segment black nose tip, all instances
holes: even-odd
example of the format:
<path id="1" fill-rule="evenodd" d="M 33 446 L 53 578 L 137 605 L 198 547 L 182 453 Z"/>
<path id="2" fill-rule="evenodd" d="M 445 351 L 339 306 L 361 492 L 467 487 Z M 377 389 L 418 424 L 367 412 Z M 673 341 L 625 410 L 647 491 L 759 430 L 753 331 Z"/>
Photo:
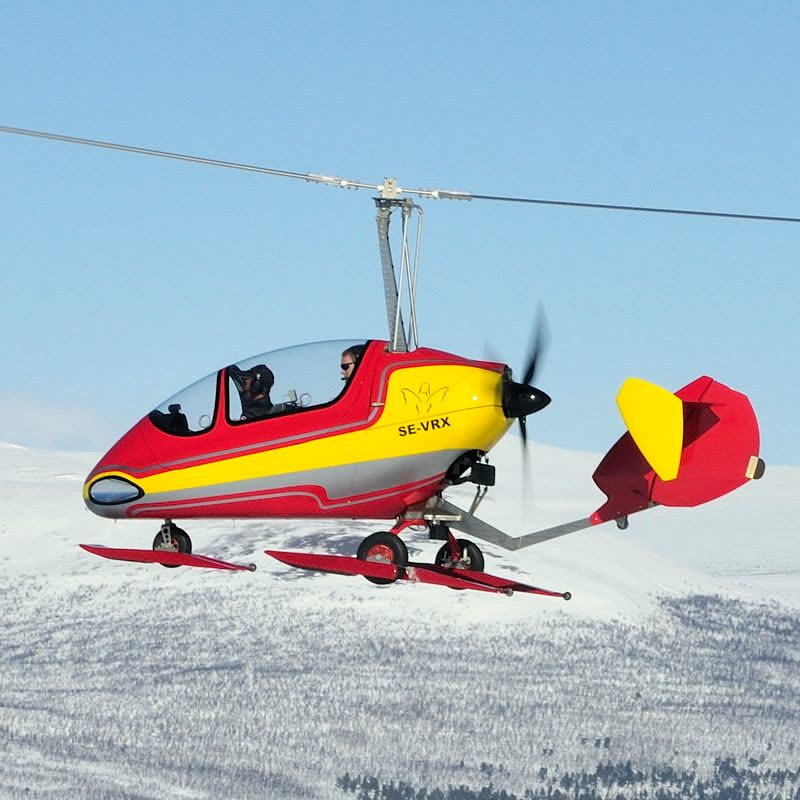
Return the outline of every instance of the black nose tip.
<path id="1" fill-rule="evenodd" d="M 521 383 L 509 382 L 505 387 L 503 395 L 503 410 L 507 418 L 522 418 L 539 411 L 546 407 L 551 401 L 551 397 L 538 388 Z"/>

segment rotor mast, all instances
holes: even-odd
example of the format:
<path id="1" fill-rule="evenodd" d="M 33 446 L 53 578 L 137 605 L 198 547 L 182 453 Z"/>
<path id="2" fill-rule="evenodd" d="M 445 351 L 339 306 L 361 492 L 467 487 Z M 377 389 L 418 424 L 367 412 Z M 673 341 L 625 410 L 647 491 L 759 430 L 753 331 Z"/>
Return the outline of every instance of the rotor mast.
<path id="1" fill-rule="evenodd" d="M 376 223 L 389 331 L 390 352 L 407 352 L 419 346 L 419 339 L 416 310 L 416 283 L 418 275 L 422 228 L 422 208 L 408 198 L 400 199 L 396 180 L 387 178 L 379 188 L 381 194 L 374 199 L 377 208 Z M 401 212 L 401 260 L 398 280 L 392 255 L 389 231 L 392 212 L 398 208 Z M 411 220 L 415 212 L 417 216 L 413 252 L 409 242 Z M 407 310 L 407 324 L 404 319 L 403 308 Z"/>

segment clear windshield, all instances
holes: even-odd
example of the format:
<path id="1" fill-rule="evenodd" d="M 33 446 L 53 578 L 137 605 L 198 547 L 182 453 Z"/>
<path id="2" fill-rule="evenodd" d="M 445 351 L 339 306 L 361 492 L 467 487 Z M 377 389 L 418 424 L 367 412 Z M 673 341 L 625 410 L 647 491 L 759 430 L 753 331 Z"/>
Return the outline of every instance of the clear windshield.
<path id="1" fill-rule="evenodd" d="M 339 340 L 313 343 L 276 350 L 242 360 L 227 368 L 227 417 L 230 422 L 244 422 L 325 405 L 335 400 L 345 387 L 340 366 L 343 354 L 355 346 L 358 355 L 365 344 L 362 340 Z M 150 413 L 149 418 L 160 430 L 175 435 L 182 436 L 202 434 L 213 426 L 217 404 L 217 373 L 213 373 L 175 394 Z M 358 361 L 357 356 L 350 355 L 345 360 Z"/>
<path id="2" fill-rule="evenodd" d="M 213 373 L 182 390 L 159 406 L 149 415 L 150 420 L 163 431 L 177 435 L 189 435 L 202 433 L 211 428 L 215 415 L 217 388 L 217 373 Z"/>
<path id="3" fill-rule="evenodd" d="M 331 403 L 345 388 L 340 368 L 342 354 L 354 346 L 363 346 L 363 341 L 340 340 L 301 345 L 254 356 L 238 362 L 228 368 L 228 419 L 232 422 L 254 420 L 277 414 L 302 410 Z"/>

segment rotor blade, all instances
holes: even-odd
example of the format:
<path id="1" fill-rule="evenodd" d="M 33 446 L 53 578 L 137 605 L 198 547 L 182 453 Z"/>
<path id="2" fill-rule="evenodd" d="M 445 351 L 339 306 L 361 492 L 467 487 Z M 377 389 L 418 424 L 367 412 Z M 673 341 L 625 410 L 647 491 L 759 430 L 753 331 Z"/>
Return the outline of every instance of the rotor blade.
<path id="1" fill-rule="evenodd" d="M 0 132 L 5 133 L 46 139 L 184 161 L 296 179 L 348 189 L 366 189 L 378 192 L 382 198 L 395 198 L 402 194 L 435 199 L 466 200 L 481 200 L 578 208 L 723 218 L 757 221 L 800 223 L 800 217 L 646 206 L 558 200 L 500 195 L 478 194 L 458 190 L 419 188 L 401 188 L 394 179 L 387 178 L 381 183 L 366 183 L 356 180 L 313 173 L 303 173 L 160 150 L 1 125 Z"/>
<path id="2" fill-rule="evenodd" d="M 341 178 L 310 173 L 301 173 L 242 163 L 226 161 L 168 151 L 147 148 L 45 132 L 4 126 L 0 126 L 0 132 L 27 136 L 145 155 L 246 171 L 281 177 L 300 179 L 311 182 L 333 185 L 343 188 L 381 190 L 382 185 L 370 184 Z"/>
<path id="3" fill-rule="evenodd" d="M 695 216 L 764 221 L 800 223 L 800 217 L 754 214 L 700 210 L 615 204 L 581 202 L 494 195 L 470 194 L 467 199 L 497 201 L 513 203 L 533 204 L 592 209 Z"/>

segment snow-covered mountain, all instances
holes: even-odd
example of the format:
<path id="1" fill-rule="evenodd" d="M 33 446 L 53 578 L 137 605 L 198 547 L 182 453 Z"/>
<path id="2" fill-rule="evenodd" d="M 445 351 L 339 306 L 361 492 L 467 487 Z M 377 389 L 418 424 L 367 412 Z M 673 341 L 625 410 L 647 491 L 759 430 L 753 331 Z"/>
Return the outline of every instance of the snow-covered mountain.
<path id="1" fill-rule="evenodd" d="M 0 444 L 0 573 L 2 600 L 0 797 L 162 798 L 367 797 L 365 786 L 404 786 L 407 793 L 461 786 L 468 793 L 491 785 L 522 796 L 605 763 L 715 773 L 715 758 L 765 770 L 800 766 L 800 467 L 768 467 L 765 478 L 700 509 L 655 509 L 632 517 L 627 532 L 607 524 L 511 554 L 484 544 L 488 571 L 574 594 L 571 601 L 524 595 L 508 597 L 403 583 L 378 588 L 361 579 L 290 571 L 262 554 L 265 548 L 353 553 L 363 536 L 386 525 L 360 522 L 215 521 L 186 523 L 196 552 L 259 565 L 256 573 L 227 573 L 108 562 L 79 550 L 79 542 L 148 548 L 159 526 L 152 521 L 108 522 L 86 512 L 81 497 L 82 480 L 96 459 L 93 454 L 32 450 Z M 511 533 L 522 533 L 586 516 L 604 501 L 590 478 L 599 456 L 532 445 L 527 466 L 512 436 L 492 451 L 499 476 L 478 514 Z M 415 558 L 432 558 L 438 544 L 410 531 L 404 538 Z M 469 504 L 471 491 L 459 486 L 450 499 Z"/>

